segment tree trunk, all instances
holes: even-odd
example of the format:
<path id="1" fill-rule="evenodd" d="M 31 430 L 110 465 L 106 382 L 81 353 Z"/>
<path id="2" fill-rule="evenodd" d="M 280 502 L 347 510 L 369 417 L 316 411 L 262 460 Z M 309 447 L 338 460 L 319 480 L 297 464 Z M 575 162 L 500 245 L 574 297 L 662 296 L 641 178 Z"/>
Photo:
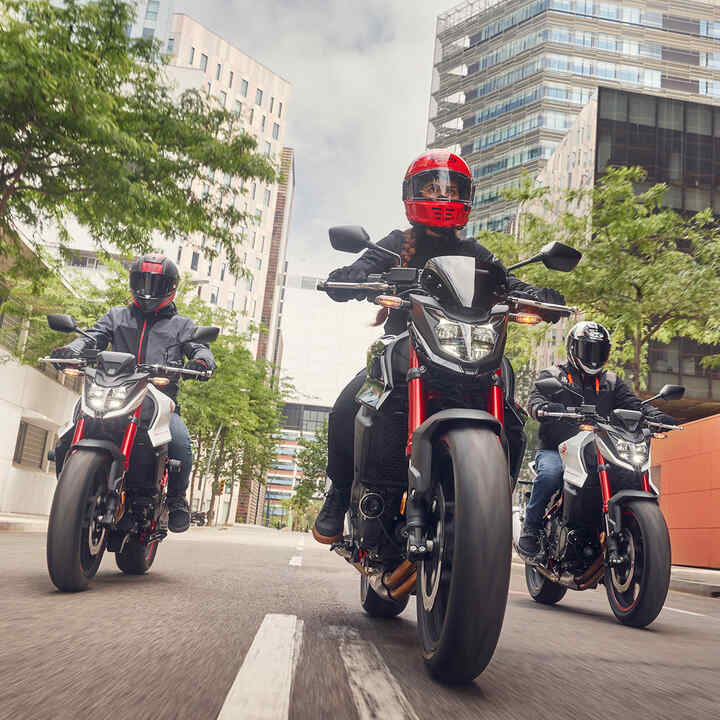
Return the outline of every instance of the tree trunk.
<path id="1" fill-rule="evenodd" d="M 634 339 L 634 349 L 633 372 L 633 390 L 636 394 L 640 390 L 642 385 L 641 370 L 641 353 L 642 349 L 641 342 L 641 331 L 640 327 L 638 333 Z"/>
<path id="2" fill-rule="evenodd" d="M 203 447 L 202 438 L 200 435 L 197 440 L 196 461 L 194 464 L 190 482 L 190 496 L 189 503 L 191 511 L 192 511 L 193 502 L 197 477 L 201 463 L 202 445 Z"/>

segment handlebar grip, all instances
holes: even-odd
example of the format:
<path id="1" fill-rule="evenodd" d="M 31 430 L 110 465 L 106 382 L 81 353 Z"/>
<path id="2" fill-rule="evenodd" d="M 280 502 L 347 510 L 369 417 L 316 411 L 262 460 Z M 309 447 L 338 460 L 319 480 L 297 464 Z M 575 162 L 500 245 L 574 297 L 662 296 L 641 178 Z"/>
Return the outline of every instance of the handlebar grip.
<path id="1" fill-rule="evenodd" d="M 325 285 L 325 281 L 318 281 L 315 290 L 324 292 L 326 289 Z"/>

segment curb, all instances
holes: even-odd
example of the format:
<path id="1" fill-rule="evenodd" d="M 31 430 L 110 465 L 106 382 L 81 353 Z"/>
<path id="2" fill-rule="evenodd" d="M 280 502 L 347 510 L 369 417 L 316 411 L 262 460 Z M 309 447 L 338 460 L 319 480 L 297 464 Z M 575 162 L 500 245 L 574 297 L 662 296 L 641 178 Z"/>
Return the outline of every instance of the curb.
<path id="1" fill-rule="evenodd" d="M 35 523 L 8 521 L 0 521 L 0 532 L 28 532 L 43 533 L 47 532 L 47 525 L 40 523 Z"/>

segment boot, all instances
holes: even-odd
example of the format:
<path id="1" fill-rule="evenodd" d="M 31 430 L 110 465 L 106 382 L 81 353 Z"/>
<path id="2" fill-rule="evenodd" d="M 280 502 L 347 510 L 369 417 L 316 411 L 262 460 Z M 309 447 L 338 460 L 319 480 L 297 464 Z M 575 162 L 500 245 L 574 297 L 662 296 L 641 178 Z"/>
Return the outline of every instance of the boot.
<path id="1" fill-rule="evenodd" d="M 524 527 L 516 547 L 518 554 L 527 562 L 537 562 L 542 552 L 541 530 L 536 528 Z"/>
<path id="2" fill-rule="evenodd" d="M 184 532 L 188 530 L 190 526 L 190 517 L 189 506 L 184 496 L 178 497 L 167 497 L 167 506 L 169 511 L 168 524 L 169 530 L 176 533 Z"/>
<path id="3" fill-rule="evenodd" d="M 313 536 L 318 543 L 327 544 L 338 542 L 343 539 L 344 520 L 349 504 L 351 487 L 339 488 L 332 485 L 327 495 L 313 527 Z"/>

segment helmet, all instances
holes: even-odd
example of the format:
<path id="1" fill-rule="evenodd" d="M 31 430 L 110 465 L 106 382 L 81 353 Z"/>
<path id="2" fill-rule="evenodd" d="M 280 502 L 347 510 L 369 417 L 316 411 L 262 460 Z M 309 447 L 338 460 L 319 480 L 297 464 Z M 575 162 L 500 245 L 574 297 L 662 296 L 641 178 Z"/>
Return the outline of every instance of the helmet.
<path id="1" fill-rule="evenodd" d="M 567 336 L 566 345 L 568 360 L 576 369 L 591 375 L 596 375 L 601 372 L 609 357 L 611 343 L 609 331 L 602 325 L 596 322 L 588 321 L 583 321 L 574 325 Z"/>
<path id="2" fill-rule="evenodd" d="M 138 258 L 130 268 L 129 281 L 134 303 L 145 313 L 156 312 L 174 300 L 179 280 L 179 272 L 174 262 L 162 255 L 154 254 L 149 254 Z"/>
<path id="3" fill-rule="evenodd" d="M 467 222 L 472 203 L 472 177 L 469 167 L 461 157 L 448 151 L 427 151 L 414 160 L 407 170 L 403 184 L 403 198 L 407 217 L 412 225 L 423 225 L 427 227 L 457 229 L 464 227 Z"/>

